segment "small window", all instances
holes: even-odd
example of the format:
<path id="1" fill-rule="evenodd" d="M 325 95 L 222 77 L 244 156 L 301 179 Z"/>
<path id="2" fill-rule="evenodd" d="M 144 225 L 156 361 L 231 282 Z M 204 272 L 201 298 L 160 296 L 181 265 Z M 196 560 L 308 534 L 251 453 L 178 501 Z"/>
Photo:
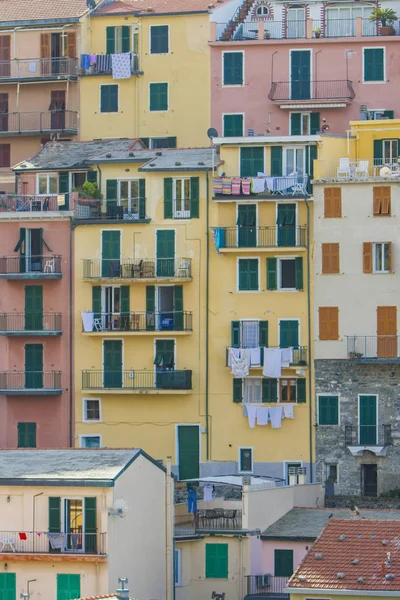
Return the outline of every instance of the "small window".
<path id="1" fill-rule="evenodd" d="M 374 267 L 373 272 L 376 273 L 389 273 L 391 269 L 390 270 L 391 252 L 390 243 L 373 243 L 373 263 Z"/>
<path id="2" fill-rule="evenodd" d="M 118 112 L 118 87 L 117 83 L 112 85 L 100 85 L 100 113 L 113 113 Z"/>
<path id="3" fill-rule="evenodd" d="M 297 403 L 297 378 L 283 378 L 279 380 L 280 390 L 280 402 L 285 403 Z"/>
<path id="4" fill-rule="evenodd" d="M 19 422 L 18 425 L 18 448 L 36 448 L 36 423 L 32 422 Z"/>
<path id="5" fill-rule="evenodd" d="M 57 174 L 37 174 L 37 193 L 46 195 L 49 194 L 57 194 Z"/>
<path id="6" fill-rule="evenodd" d="M 243 137 L 243 114 L 226 114 L 223 118 L 223 137 Z"/>
<path id="7" fill-rule="evenodd" d="M 168 111 L 168 83 L 150 83 L 149 88 L 149 111 Z"/>
<path id="8" fill-rule="evenodd" d="M 338 465 L 334 463 L 328 463 L 326 464 L 325 465 L 325 483 L 337 483 L 338 481 Z"/>
<path id="9" fill-rule="evenodd" d="M 364 71 L 363 75 L 364 79 L 364 82 L 377 82 L 385 80 L 385 53 L 384 48 L 364 48 Z"/>
<path id="10" fill-rule="evenodd" d="M 159 137 L 155 138 L 149 138 L 149 143 L 148 147 L 151 149 L 177 148 L 177 138 L 175 137 L 163 137 L 157 138 Z"/>
<path id="11" fill-rule="evenodd" d="M 290 577 L 293 573 L 294 568 L 293 559 L 293 550 L 275 549 L 274 552 L 274 575 L 277 577 Z"/>
<path id="12" fill-rule="evenodd" d="M 286 479 L 287 485 L 298 485 L 300 481 L 299 475 L 300 475 L 302 468 L 302 464 L 301 462 L 297 462 L 295 463 L 286 463 Z"/>
<path id="13" fill-rule="evenodd" d="M 259 259 L 239 259 L 238 264 L 238 291 L 259 291 Z"/>
<path id="14" fill-rule="evenodd" d="M 150 54 L 167 54 L 169 51 L 169 29 L 168 25 L 159 25 L 155 26 L 150 26 Z"/>
<path id="15" fill-rule="evenodd" d="M 373 216 L 391 216 L 391 186 L 373 186 Z"/>
<path id="16" fill-rule="evenodd" d="M 342 218 L 342 204 L 341 187 L 334 187 L 332 188 L 324 188 L 324 218 Z"/>
<path id="17" fill-rule="evenodd" d="M 10 150 L 11 146 L 10 144 L 0 144 L 0 168 L 6 168 L 11 166 L 11 160 L 10 156 L 11 156 Z"/>
<path id="18" fill-rule="evenodd" d="M 174 554 L 174 580 L 175 586 L 181 586 L 181 570 L 182 572 L 181 563 L 182 553 L 181 549 L 176 549 L 175 547 Z"/>
<path id="19" fill-rule="evenodd" d="M 206 566 L 205 573 L 206 578 L 228 579 L 228 544 L 206 543 L 205 546 L 205 562 Z"/>
<path id="20" fill-rule="evenodd" d="M 329 340 L 338 340 L 339 338 L 338 307 L 319 307 L 319 339 L 324 341 Z"/>
<path id="21" fill-rule="evenodd" d="M 223 85 L 243 85 L 243 72 L 244 52 L 223 52 Z"/>
<path id="22" fill-rule="evenodd" d="M 253 448 L 239 448 L 239 473 L 253 473 Z"/>
<path id="23" fill-rule="evenodd" d="M 262 378 L 255 378 L 245 378 L 243 385 L 243 403 L 248 404 L 258 404 L 262 402 Z"/>
<path id="24" fill-rule="evenodd" d="M 318 425 L 339 425 L 339 400 L 338 396 L 320 395 L 318 398 Z"/>
<path id="25" fill-rule="evenodd" d="M 280 259 L 278 262 L 279 269 L 278 272 L 278 289 L 283 290 L 296 290 L 296 264 L 295 259 Z"/>
<path id="26" fill-rule="evenodd" d="M 100 422 L 101 420 L 100 399 L 84 399 L 83 402 L 84 411 L 83 420 L 86 421 L 96 422 Z"/>
<path id="27" fill-rule="evenodd" d="M 269 8 L 266 6 L 259 6 L 256 11 L 256 15 L 260 17 L 269 15 Z"/>
<path id="28" fill-rule="evenodd" d="M 99 435 L 91 436 L 86 435 L 82 435 L 80 439 L 80 447 L 83 448 L 100 448 L 101 446 L 101 438 Z"/>

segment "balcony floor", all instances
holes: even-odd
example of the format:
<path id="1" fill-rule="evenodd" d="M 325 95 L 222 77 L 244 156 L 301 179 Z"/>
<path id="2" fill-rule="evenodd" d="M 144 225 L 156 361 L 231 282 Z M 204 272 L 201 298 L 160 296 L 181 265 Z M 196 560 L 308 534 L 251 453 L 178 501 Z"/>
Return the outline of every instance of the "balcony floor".
<path id="1" fill-rule="evenodd" d="M 48 389 L 42 388 L 36 389 L 26 389 L 10 388 L 5 389 L 0 389 L 0 395 L 13 396 L 58 396 L 62 394 L 62 389 Z"/>
<path id="2" fill-rule="evenodd" d="M 57 331 L 35 330 L 21 330 L 17 331 L 0 331 L 0 336 L 14 337 L 21 336 L 27 336 L 31 337 L 32 336 L 36 337 L 59 336 L 62 334 L 62 331 Z"/>
<path id="3" fill-rule="evenodd" d="M 130 337 L 131 336 L 153 336 L 162 337 L 181 336 L 190 335 L 194 332 L 192 330 L 184 331 L 168 330 L 164 329 L 162 330 L 139 331 L 131 330 L 126 331 L 124 330 L 120 330 L 87 332 L 82 332 L 85 337 L 113 337 L 121 335 Z"/>
<path id="4" fill-rule="evenodd" d="M 55 279 L 62 279 L 62 273 L 54 273 L 32 272 L 28 272 L 26 273 L 8 273 L 4 274 L 4 273 L 0 274 L 0 280 L 24 280 Z"/>
<path id="5" fill-rule="evenodd" d="M 381 358 L 373 357 L 369 358 L 367 357 L 364 357 L 360 358 L 354 358 L 352 359 L 348 358 L 347 360 L 352 363 L 373 365 L 375 364 L 379 365 L 384 364 L 396 364 L 400 363 L 400 357 L 388 358 Z"/>
<path id="6" fill-rule="evenodd" d="M 26 562 L 30 561 L 59 563 L 64 561 L 71 562 L 107 562 L 109 557 L 105 554 L 100 554 L 70 553 L 43 553 L 41 554 L 37 553 L 5 552 L 1 552 L 1 558 L 3 561 L 18 562 Z"/>
<path id="7" fill-rule="evenodd" d="M 245 247 L 223 248 L 219 248 L 219 253 L 233 254 L 254 252 L 261 253 L 259 252 L 276 253 L 292 253 L 306 250 L 306 246 L 292 246 L 288 247 L 284 246 L 270 246 L 268 247 L 259 246 L 255 247 Z"/>
<path id="8" fill-rule="evenodd" d="M 48 82 L 67 81 L 71 81 L 76 82 L 78 79 L 78 75 L 62 74 L 50 74 L 48 75 L 41 75 L 37 77 L 28 76 L 24 77 L 24 76 L 17 77 L 1 78 L 0 81 L 0 85 L 3 84 L 4 85 L 12 83 L 35 83 Z"/>
<path id="9" fill-rule="evenodd" d="M 121 284 L 121 282 L 126 282 L 140 284 L 150 284 L 155 283 L 162 284 L 168 284 L 183 283 L 192 281 L 192 277 L 152 277 L 150 278 L 144 277 L 88 277 L 83 276 L 83 280 L 90 283 L 91 282 L 98 283 L 98 282 L 106 284 L 109 283 Z"/>
<path id="10" fill-rule="evenodd" d="M 3 137 L 26 136 L 31 136 L 51 134 L 57 133 L 69 135 L 78 135 L 78 128 L 72 128 L 70 129 L 61 129 L 63 130 L 57 129 L 30 130 L 14 131 L 0 131 L 0 136 Z"/>

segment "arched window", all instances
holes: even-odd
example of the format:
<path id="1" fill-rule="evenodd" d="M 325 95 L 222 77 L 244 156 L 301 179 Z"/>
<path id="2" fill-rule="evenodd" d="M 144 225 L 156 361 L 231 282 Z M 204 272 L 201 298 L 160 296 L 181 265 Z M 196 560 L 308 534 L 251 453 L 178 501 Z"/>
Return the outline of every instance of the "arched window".
<path id="1" fill-rule="evenodd" d="M 269 8 L 266 6 L 259 6 L 256 11 L 256 15 L 260 17 L 269 15 Z"/>

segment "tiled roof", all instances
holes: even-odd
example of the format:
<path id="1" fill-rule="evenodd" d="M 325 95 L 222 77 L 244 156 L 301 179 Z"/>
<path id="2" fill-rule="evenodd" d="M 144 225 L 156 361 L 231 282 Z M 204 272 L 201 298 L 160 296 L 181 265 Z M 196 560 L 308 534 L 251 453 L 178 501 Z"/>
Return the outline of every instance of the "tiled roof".
<path id="1" fill-rule="evenodd" d="M 209 12 L 212 8 L 216 7 L 216 0 L 116 0 L 115 2 L 105 3 L 92 13 L 92 16 L 100 16 L 104 14 L 122 14 L 131 12 L 143 16 L 150 16 L 158 14 L 171 14 Z"/>
<path id="2" fill-rule="evenodd" d="M 350 520 L 344 519 L 331 519 L 288 583 L 288 587 L 299 589 L 334 590 L 371 590 L 398 591 L 400 587 L 400 521 L 374 520 L 354 518 Z"/>
<path id="3" fill-rule="evenodd" d="M 49 20 L 66 20 L 79 17 L 88 11 L 86 0 L 0 0 L 0 21 L 2 26 L 9 22 L 25 21 L 40 20 L 38 21 Z"/>

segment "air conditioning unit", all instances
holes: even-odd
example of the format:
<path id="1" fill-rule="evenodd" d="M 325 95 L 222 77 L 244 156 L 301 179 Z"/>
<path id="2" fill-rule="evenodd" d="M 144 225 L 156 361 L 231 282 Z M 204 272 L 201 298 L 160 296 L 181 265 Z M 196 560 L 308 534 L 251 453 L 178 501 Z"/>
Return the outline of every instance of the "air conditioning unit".
<path id="1" fill-rule="evenodd" d="M 256 586 L 261 588 L 262 587 L 269 587 L 270 585 L 270 575 L 268 574 L 264 575 L 260 575 L 256 576 Z"/>

